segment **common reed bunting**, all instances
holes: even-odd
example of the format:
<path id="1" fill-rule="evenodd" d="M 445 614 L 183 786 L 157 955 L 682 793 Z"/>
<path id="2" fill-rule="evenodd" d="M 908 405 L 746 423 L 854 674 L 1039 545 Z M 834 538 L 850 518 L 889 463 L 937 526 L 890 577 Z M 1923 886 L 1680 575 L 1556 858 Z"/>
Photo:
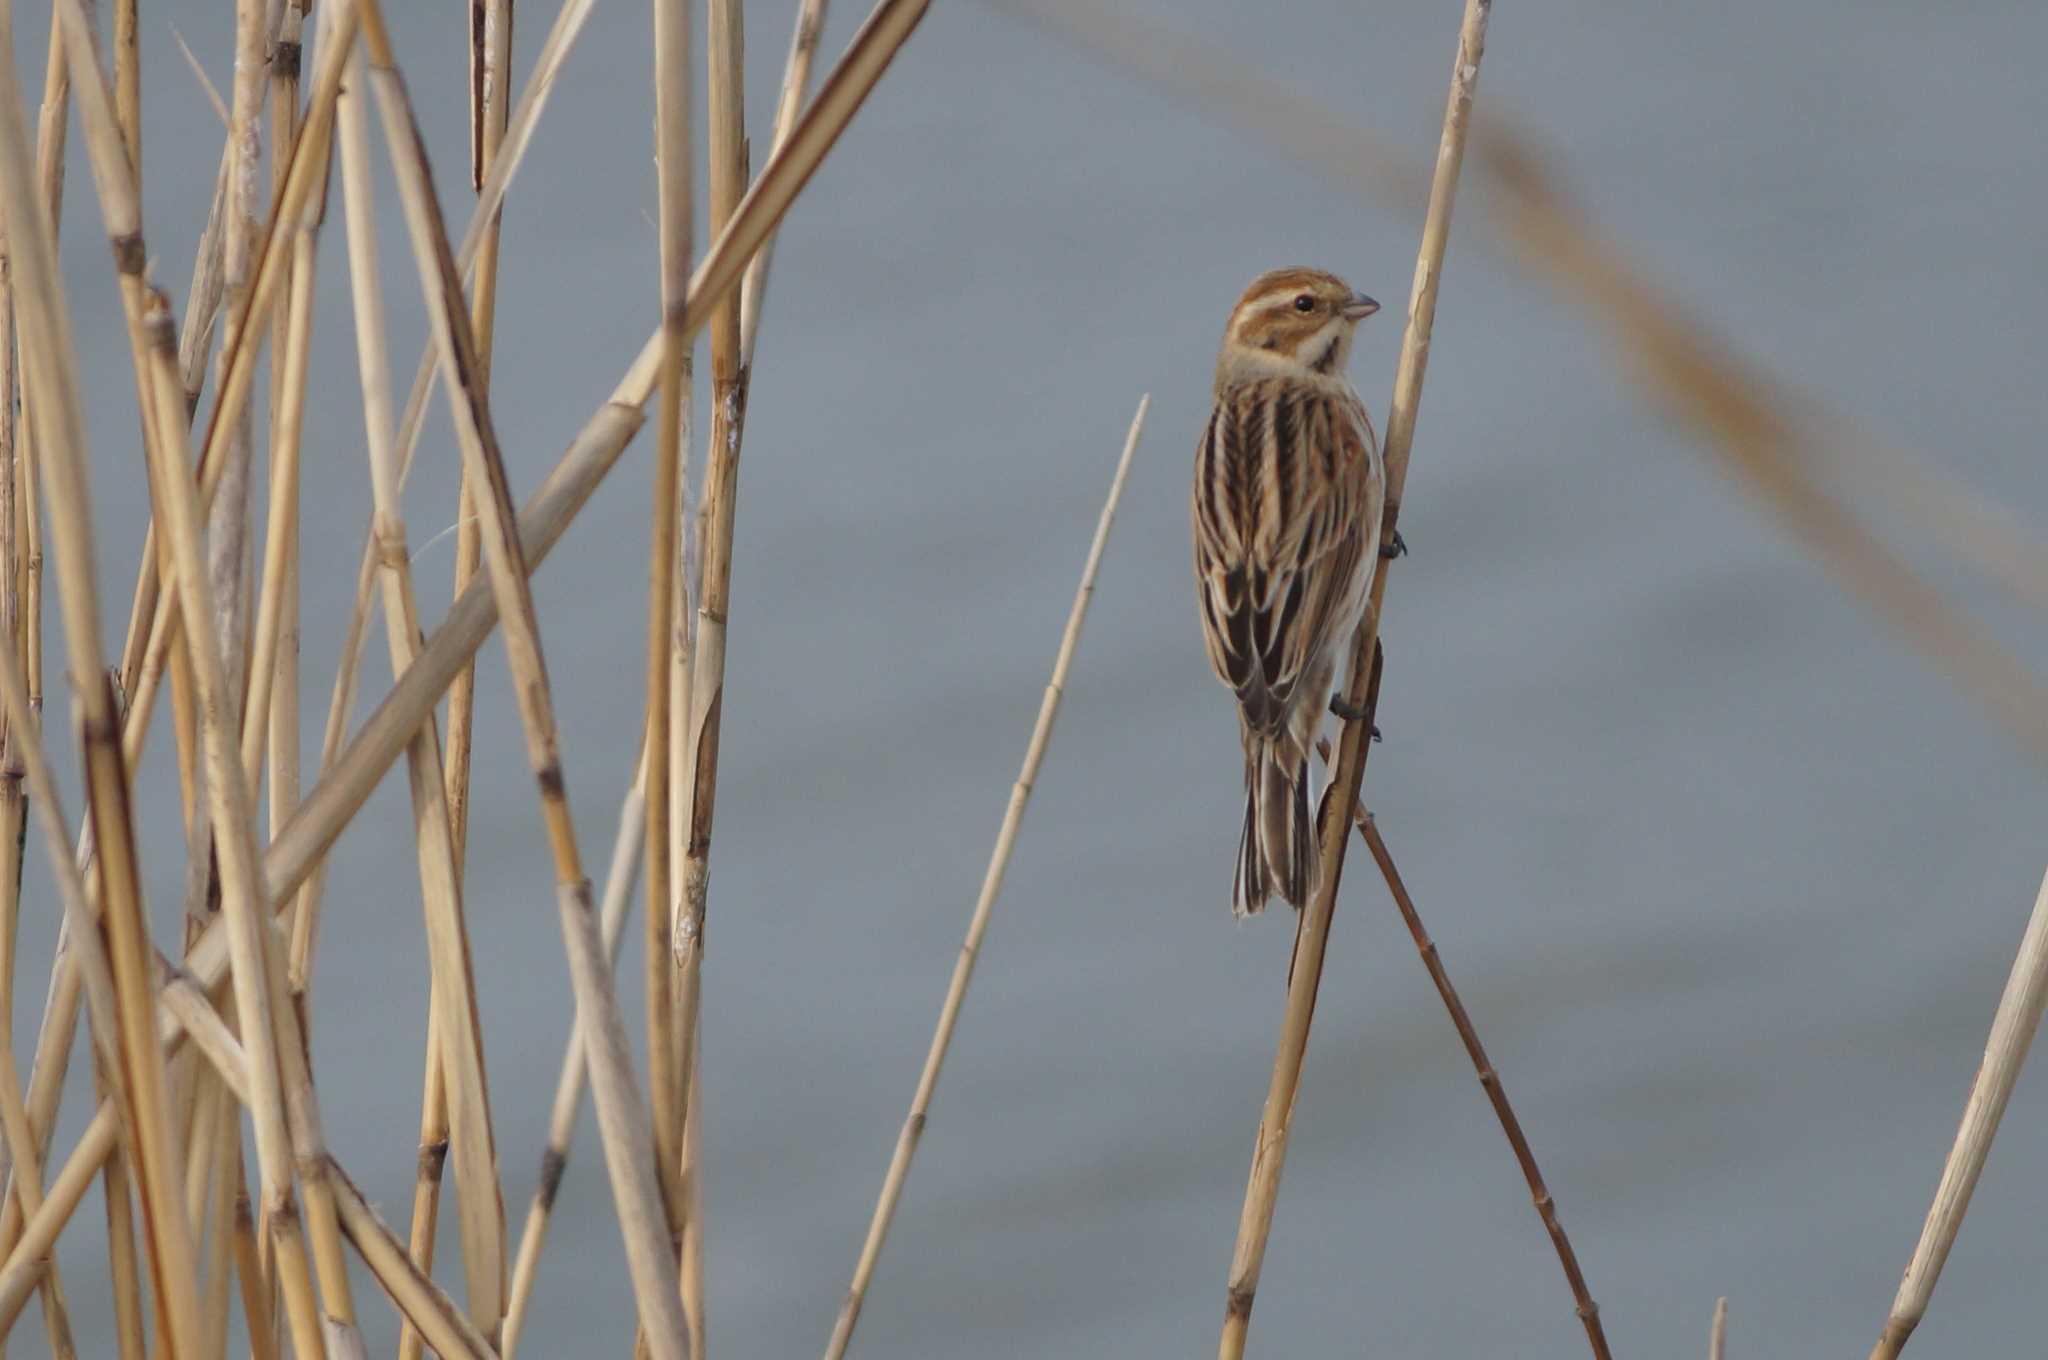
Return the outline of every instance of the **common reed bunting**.
<path id="1" fill-rule="evenodd" d="M 1379 307 L 1329 272 L 1290 267 L 1261 275 L 1243 294 L 1229 318 L 1216 368 L 1213 409 L 1197 450 L 1192 500 L 1195 573 L 1206 647 L 1212 667 L 1237 697 L 1245 762 L 1246 809 L 1233 887 L 1233 911 L 1241 917 L 1258 912 L 1275 892 L 1300 909 L 1314 889 L 1319 869 L 1309 761 L 1338 677 L 1335 672 L 1366 607 L 1380 536 L 1385 484 L 1383 461 L 1368 412 L 1345 374 L 1356 326 Z"/>

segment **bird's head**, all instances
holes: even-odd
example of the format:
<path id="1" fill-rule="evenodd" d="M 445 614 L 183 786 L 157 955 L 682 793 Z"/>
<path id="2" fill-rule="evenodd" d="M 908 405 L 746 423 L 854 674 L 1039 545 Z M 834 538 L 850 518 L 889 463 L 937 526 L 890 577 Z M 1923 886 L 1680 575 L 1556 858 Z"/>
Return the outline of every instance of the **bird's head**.
<path id="1" fill-rule="evenodd" d="M 1326 271 L 1297 267 L 1271 271 L 1252 281 L 1230 316 L 1218 362 L 1217 386 L 1276 377 L 1342 382 L 1357 324 L 1380 309 L 1378 303 Z"/>

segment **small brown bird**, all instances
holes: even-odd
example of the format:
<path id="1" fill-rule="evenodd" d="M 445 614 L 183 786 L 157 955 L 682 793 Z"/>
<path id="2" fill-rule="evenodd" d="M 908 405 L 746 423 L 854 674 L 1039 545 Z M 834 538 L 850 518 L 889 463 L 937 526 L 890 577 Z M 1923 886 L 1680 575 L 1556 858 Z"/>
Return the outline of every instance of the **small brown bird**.
<path id="1" fill-rule="evenodd" d="M 1241 917 L 1259 911 L 1275 891 L 1298 908 L 1305 904 L 1319 876 L 1309 760 L 1337 680 L 1336 663 L 1363 615 L 1379 544 L 1385 485 L 1383 461 L 1367 410 L 1345 375 L 1356 326 L 1379 305 L 1326 271 L 1290 267 L 1259 276 L 1242 295 L 1228 321 L 1217 365 L 1212 413 L 1198 447 L 1192 499 L 1195 572 L 1206 647 L 1216 675 L 1237 694 L 1245 763 L 1246 810 L 1233 888 L 1233 910 Z"/>

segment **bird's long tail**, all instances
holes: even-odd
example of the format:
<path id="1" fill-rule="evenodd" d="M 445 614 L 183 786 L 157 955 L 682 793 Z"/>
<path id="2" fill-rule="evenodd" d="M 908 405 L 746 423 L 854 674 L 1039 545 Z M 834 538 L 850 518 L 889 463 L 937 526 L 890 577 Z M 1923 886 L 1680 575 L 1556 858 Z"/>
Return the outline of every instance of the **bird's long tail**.
<path id="1" fill-rule="evenodd" d="M 1259 912 L 1275 893 L 1299 909 L 1306 904 L 1315 879 L 1316 854 L 1308 762 L 1302 748 L 1285 736 L 1278 739 L 1248 738 L 1246 754 L 1246 810 L 1233 889 L 1233 911 L 1240 918 Z"/>

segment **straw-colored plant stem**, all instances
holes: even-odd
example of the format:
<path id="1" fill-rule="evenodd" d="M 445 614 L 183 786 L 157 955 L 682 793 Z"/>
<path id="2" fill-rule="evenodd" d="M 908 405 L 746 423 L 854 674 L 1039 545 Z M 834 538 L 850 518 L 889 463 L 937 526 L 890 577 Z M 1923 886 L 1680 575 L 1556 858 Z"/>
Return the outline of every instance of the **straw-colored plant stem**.
<path id="1" fill-rule="evenodd" d="M 471 188 L 481 191 L 504 138 L 510 87 L 512 0 L 488 0 L 470 6 Z M 423 1273 L 432 1273 L 441 1188 L 450 1135 L 447 1062 L 442 1045 L 431 1038 L 442 1029 L 439 991 L 430 995 L 420 1140 L 408 1253 Z M 448 699 L 449 737 L 442 774 L 453 881 L 459 890 L 464 882 L 474 720 L 475 665 L 473 660 L 458 673 Z M 501 211 L 490 214 L 479 249 L 470 306 L 479 355 L 479 382 L 488 388 L 495 319 Z M 497 1279 L 486 1304 L 473 1287 L 470 1294 L 473 1317 L 494 1340 L 503 1306 L 505 1234 L 502 1198 L 493 1145 L 489 1204 L 494 1205 Z M 458 595 L 476 574 L 480 548 L 468 472 L 462 474 L 453 586 Z M 423 1334 L 408 1321 L 401 1332 L 399 1360 L 420 1360 L 425 1346 Z M 383 405 L 389 407 L 388 376 L 380 375 Z M 466 1246 L 466 1263 L 480 1244 Z M 479 1032 L 477 1073 L 482 1073 Z M 394 482 L 404 481 L 401 467 Z"/>
<path id="2" fill-rule="evenodd" d="M 2044 878 L 1992 1022 L 1983 1057 L 1972 1084 L 1960 1124 L 1921 1233 L 1871 1360 L 1895 1360 L 1924 1316 L 1933 1291 L 1958 1234 L 1993 1141 L 2048 1002 L 2048 876 Z"/>
<path id="3" fill-rule="evenodd" d="M 17 83 L 10 63 L 0 65 L 0 197 L 15 274 L 17 310 L 36 446 L 48 456 L 43 469 L 75 688 L 75 707 L 85 759 L 85 783 L 98 846 L 95 862 L 117 988 L 123 1075 L 134 1109 L 134 1148 L 139 1162 L 139 1186 L 151 1232 L 150 1255 L 155 1292 L 178 1355 L 195 1354 L 198 1342 L 197 1289 L 191 1266 L 191 1238 L 176 1187 L 179 1161 L 168 1118 L 162 1055 L 155 1042 L 155 1010 L 151 958 L 117 708 L 99 651 L 100 614 L 95 581 L 83 417 L 69 320 L 49 224 L 37 196 Z"/>
<path id="4" fill-rule="evenodd" d="M 510 0 L 484 0 L 470 5 L 471 188 L 480 192 L 503 141 L 509 104 L 513 6 Z M 431 1273 L 448 1128 L 449 1095 L 441 1047 L 428 1043 L 419 1158 L 409 1253 L 423 1271 Z M 458 886 L 464 881 L 474 726 L 475 664 L 473 659 L 457 676 L 448 698 L 448 740 L 443 775 L 454 870 Z M 488 390 L 493 352 L 502 209 L 490 214 L 480 242 L 470 302 L 478 355 L 478 381 Z M 472 486 L 464 470 L 459 491 L 453 590 L 458 594 L 478 573 L 480 548 Z M 493 1313 L 501 1313 L 504 1288 L 504 1228 L 502 1202 L 494 1165 L 492 1191 L 497 1210 L 499 1276 Z M 408 1322 L 401 1335 L 400 1360 L 418 1360 L 424 1349 L 424 1336 Z M 429 1033 L 437 1030 L 439 997 L 429 996 Z M 498 1318 L 477 1316 L 495 1340 Z"/>
<path id="5" fill-rule="evenodd" d="M 708 862 L 716 798 L 738 476 L 750 375 L 740 350 L 740 293 L 733 292 L 713 311 L 708 327 L 712 415 L 697 524 L 702 573 L 697 593 L 697 617 L 692 633 L 683 750 L 688 762 L 670 770 L 682 850 L 679 899 L 670 910 L 679 1097 L 676 1178 L 686 1217 L 679 1251 L 680 1285 L 695 1344 L 700 1348 L 705 1330 L 701 1142 L 690 1138 L 690 1129 L 699 1124 L 701 977 L 708 892 Z M 744 34 L 740 0 L 709 0 L 707 7 L 707 67 L 708 221 L 714 234 L 729 222 L 746 188 L 748 167 L 744 115 Z M 680 325 L 680 304 L 673 309 L 671 327 Z"/>
<path id="6" fill-rule="evenodd" d="M 290 814 L 299 794 L 299 660 L 300 462 L 308 382 L 315 267 L 327 196 L 323 188 L 294 226 L 292 275 L 287 293 L 274 308 L 270 491 L 250 672 L 250 691 L 243 718 L 244 771 L 252 790 L 262 787 L 262 754 L 269 754 L 269 823 L 273 833 Z M 289 149 L 297 140 L 306 0 L 285 0 L 277 40 L 272 49 L 271 113 L 274 145 Z M 273 195 L 284 187 L 287 168 L 284 158 L 272 157 Z"/>
<path id="7" fill-rule="evenodd" d="M 218 854 L 222 907 L 230 948 L 241 1041 L 248 1051 L 251 1104 L 264 1210 L 295 1345 L 303 1356 L 322 1353 L 322 1321 L 300 1229 L 292 1139 L 285 1103 L 292 1059 L 303 1060 L 296 1021 L 261 900 L 264 882 L 254 842 L 253 811 L 242 769 L 238 733 L 231 729 L 233 701 L 216 639 L 196 622 L 217 617 L 202 552 L 198 494 L 183 456 L 165 456 L 158 466 L 159 518 L 174 553 L 177 592 L 187 624 L 179 642 L 191 661 L 199 694 L 210 809 Z M 180 409 L 168 309 L 160 313 L 158 417 Z M 329 1293 L 328 1315 L 348 1319 L 345 1297 Z M 318 1233 L 322 1225 L 316 1212 L 310 1225 Z"/>
<path id="8" fill-rule="evenodd" d="M 1053 730 L 1103 554 L 1149 407 L 1149 394 L 1139 401 L 1098 521 L 1018 777 L 1012 789 L 958 959 L 956 963 L 907 1116 L 894 1147 L 882 1187 L 847 1291 L 825 1351 L 826 1360 L 839 1360 L 847 1351 L 915 1152 L 923 1134 L 940 1072 L 956 1027 L 1026 809 Z"/>
<path id="9" fill-rule="evenodd" d="M 0 1133 L 4 1133 L 12 1162 L 9 1185 L 24 1217 L 32 1215 L 42 1202 L 43 1174 L 40 1149 L 31 1129 L 15 1058 L 11 1005 L 0 1006 Z M 4 817 L 5 837 L 0 842 L 0 987 L 10 999 L 14 991 L 27 800 L 17 759 L 10 750 L 7 769 L 0 773 L 0 817 Z M 54 1260 L 41 1281 L 42 1304 L 52 1355 L 68 1357 L 75 1355 L 64 1288 Z M 13 740 L 24 740 L 31 734 L 24 732 Z"/>
<path id="10" fill-rule="evenodd" d="M 445 692 L 459 666 L 481 646 L 497 622 L 497 604 L 490 584 L 478 580 L 457 599 L 416 657 L 315 783 L 263 855 L 264 882 L 274 910 L 299 890 Z M 736 214 L 693 272 L 684 328 L 692 335 L 703 326 L 712 303 L 738 284 L 747 261 L 776 226 L 922 18 L 930 0 L 881 0 L 779 152 L 773 156 Z M 588 420 L 520 516 L 519 535 L 529 571 L 546 558 L 638 429 L 657 380 L 662 332 L 655 330 L 611 395 Z M 49 1184 L 43 1211 L 25 1226 L 0 1272 L 0 1305 L 39 1273 L 39 1261 L 117 1140 L 117 1118 L 111 1105 L 104 1101 Z M 218 921 L 189 950 L 187 968 L 200 987 L 211 988 L 227 974 L 227 945 Z M 329 37 L 309 104 L 307 127 L 330 115 L 340 80 L 340 39 Z M 301 179 L 296 153 L 284 197 L 288 205 Z M 351 7 L 329 13 L 351 33 L 356 11 Z M 246 368 L 230 365 L 230 384 L 246 385 Z M 164 1011 L 169 1038 L 183 1034 L 174 1016 Z"/>
<path id="11" fill-rule="evenodd" d="M 459 258 L 466 272 L 477 262 L 487 224 L 495 219 L 558 73 L 590 13 L 595 0 L 564 0 L 481 187 Z M 371 595 L 377 579 L 377 546 L 374 533 L 366 534 L 358 568 L 354 602 L 345 628 L 322 741 L 321 769 L 329 768 L 339 752 L 359 680 L 361 648 Z M 423 355 L 398 433 L 399 484 L 402 489 L 409 474 L 437 356 L 430 342 Z M 293 922 L 292 958 L 295 978 L 304 974 L 310 958 L 323 899 L 325 871 L 323 863 L 301 890 Z M 450 809 L 460 866 L 467 821 L 456 822 Z"/>
<path id="12" fill-rule="evenodd" d="M 1242 1358 L 1274 1213 L 1337 893 L 1365 762 L 1382 658 L 1378 640 L 1386 584 L 1429 351 L 1442 268 L 1492 0 L 1467 0 L 1458 37 L 1446 112 L 1389 411 L 1385 443 L 1386 487 L 1381 554 L 1376 560 L 1367 609 L 1354 644 L 1346 700 L 1354 712 L 1363 703 L 1366 717 L 1345 722 L 1318 838 L 1322 877 L 1301 915 L 1291 966 L 1279 1044 L 1263 1111 L 1229 1273 L 1225 1315 L 1219 1342 L 1219 1360 Z"/>
<path id="13" fill-rule="evenodd" d="M 337 1202 L 342 1225 L 359 1254 L 407 1320 L 445 1360 L 495 1360 L 491 1344 L 462 1315 L 460 1308 L 410 1263 L 403 1246 L 376 1215 L 363 1195 L 337 1164 L 329 1163 L 328 1170 L 337 1186 Z"/>
<path id="14" fill-rule="evenodd" d="M 592 1045 L 600 1119 L 642 1327 L 655 1360 L 677 1360 L 688 1353 L 680 1305 L 670 1281 L 676 1268 L 652 1167 L 653 1150 L 644 1102 L 633 1078 L 625 1033 L 578 848 L 561 763 L 557 728 L 534 607 L 501 452 L 477 374 L 477 361 L 459 275 L 426 167 L 424 150 L 393 55 L 378 0 L 362 0 L 361 19 L 374 87 L 394 160 L 464 462 L 476 495 L 489 579 L 500 608 L 511 671 L 554 864 L 563 928 L 587 1043 Z"/>
<path id="15" fill-rule="evenodd" d="M 1728 1311 L 1728 1301 L 1726 1297 L 1722 1297 L 1717 1300 L 1712 1319 L 1709 1345 L 1708 1360 L 1724 1360 Z"/>
<path id="16" fill-rule="evenodd" d="M 573 1023 L 561 1064 L 536 1186 L 514 1265 L 501 1346 L 502 1360 L 512 1360 L 523 1325 L 553 1207 L 566 1167 L 580 1108 L 588 1051 Z M 621 944 L 647 823 L 644 815 L 647 768 L 644 757 L 622 805 L 600 909 L 602 938 L 607 955 L 615 962 Z"/>
<path id="17" fill-rule="evenodd" d="M 112 30 L 114 85 L 117 118 L 122 131 L 139 197 L 142 186 L 143 145 L 141 131 L 140 58 L 138 0 L 115 0 Z"/>
<path id="18" fill-rule="evenodd" d="M 483 0 L 470 6 L 471 27 L 470 74 L 471 90 L 472 188 L 480 193 L 503 145 L 510 105 L 510 66 L 514 13 L 513 0 Z M 474 709 L 475 667 L 473 662 L 460 673 L 450 693 L 445 780 L 458 874 L 465 868 Z M 478 350 L 479 380 L 488 391 L 492 364 L 502 224 L 502 205 L 487 216 L 476 252 L 470 300 L 472 325 Z M 474 505 L 475 492 L 464 472 L 459 497 L 453 591 L 459 594 L 479 570 L 481 544 Z M 400 1360 L 417 1360 L 402 1343 Z"/>
<path id="19" fill-rule="evenodd" d="M 643 780 L 647 951 L 645 965 L 649 1090 L 656 1161 L 670 1236 L 680 1258 L 687 1211 L 681 1190 L 685 1093 L 675 992 L 673 861 L 671 850 L 671 727 L 685 723 L 671 663 L 676 646 L 677 598 L 684 581 L 682 524 L 688 447 L 685 417 L 690 401 L 690 343 L 681 330 L 693 246 L 688 66 L 690 5 L 687 0 L 655 0 L 652 4 L 662 350 L 656 401 L 656 445 L 652 480 Z M 703 1333 L 685 1300 L 694 1343 Z"/>
<path id="20" fill-rule="evenodd" d="M 1609 1360 L 1610 1352 L 1598 1311 L 1549 1191 L 1500 1078 L 1442 962 L 1438 948 L 1427 931 L 1371 814 L 1361 805 L 1354 810 L 1359 833 L 1370 850 L 1473 1065 L 1524 1176 L 1536 1208 L 1555 1249 L 1596 1360 Z"/>
<path id="21" fill-rule="evenodd" d="M 260 123 L 268 69 L 266 0 L 237 0 L 230 133 L 234 159 L 229 178 L 227 223 L 224 241 L 224 280 L 229 317 L 224 342 L 224 355 L 240 343 L 254 355 L 262 346 L 261 311 L 245 306 L 255 254 L 261 234 L 258 172 L 262 159 Z M 213 600 L 219 613 L 212 623 L 219 638 L 231 712 L 240 712 L 249 642 L 244 582 L 249 516 L 249 485 L 253 460 L 252 420 L 246 403 L 237 411 L 206 527 Z"/>
<path id="22" fill-rule="evenodd" d="M 122 1093 L 116 1003 L 112 974 L 102 948 L 85 883 L 76 862 L 58 785 L 31 715 L 15 640 L 0 635 L 0 704 L 10 741 L 9 760 L 42 810 L 39 819 L 87 1000 L 96 1071 L 112 1095 Z M 116 1318 L 131 1318 L 140 1338 L 141 1296 L 135 1263 L 125 1155 L 108 1160 L 107 1196 L 111 1274 Z M 33 1217 L 41 1205 L 40 1142 L 30 1128 L 9 1043 L 0 1044 L 0 1119 L 16 1156 L 14 1183 L 26 1217 Z M 52 1349 L 63 1354 L 70 1345 L 59 1325 L 61 1304 L 52 1309 Z M 123 1338 L 123 1357 L 127 1360 L 130 1344 Z M 57 1279 L 53 1260 L 48 1279 Z M 10 957 L 6 977 L 12 978 Z"/>
<path id="23" fill-rule="evenodd" d="M 432 1194 L 452 1138 L 456 1158 L 464 1261 L 472 1319 L 485 1336 L 494 1336 L 503 1310 L 504 1222 L 471 958 L 436 725 L 430 713 L 408 744 L 407 763 L 433 984 L 428 1047 L 439 1059 L 429 1063 L 411 1247 L 422 1271 L 431 1270 Z M 402 673 L 413 662 L 419 639 L 419 619 L 391 440 L 391 409 L 381 281 L 377 263 L 365 87 L 360 54 L 356 56 L 357 78 L 338 109 L 352 292 L 389 654 L 394 673 Z"/>

